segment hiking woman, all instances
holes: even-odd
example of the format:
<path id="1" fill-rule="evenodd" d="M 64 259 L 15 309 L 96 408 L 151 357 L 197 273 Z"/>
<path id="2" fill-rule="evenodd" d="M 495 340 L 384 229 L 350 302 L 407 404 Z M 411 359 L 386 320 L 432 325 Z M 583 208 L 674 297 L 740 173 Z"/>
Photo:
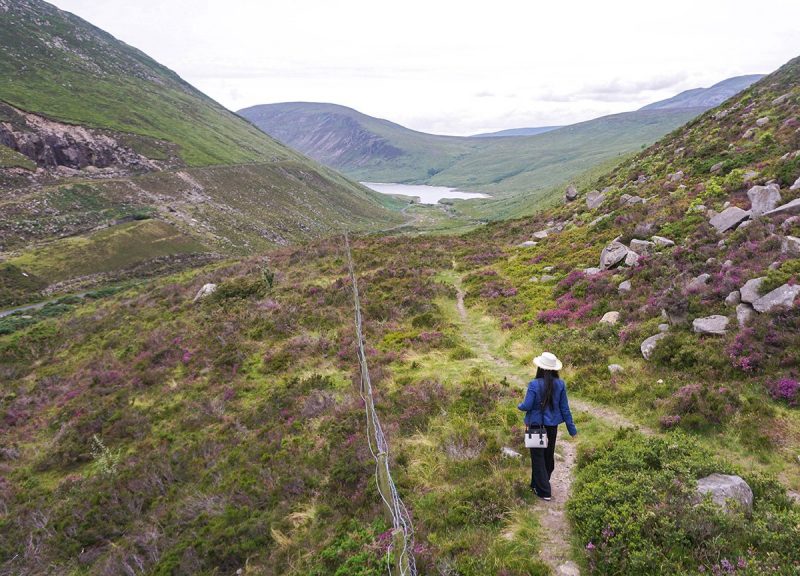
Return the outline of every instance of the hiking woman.
<path id="1" fill-rule="evenodd" d="M 547 440 L 547 448 L 530 448 L 532 472 L 531 477 L 531 488 L 539 498 L 550 501 L 552 495 L 550 481 L 550 477 L 554 469 L 554 454 L 558 425 L 564 421 L 571 436 L 575 436 L 577 432 L 569 407 L 565 383 L 559 377 L 558 371 L 562 368 L 562 363 L 553 353 L 545 352 L 532 360 L 537 369 L 535 379 L 529 383 L 524 401 L 517 406 L 525 413 L 526 430 L 531 426 L 539 427 L 543 423 L 546 430 Z"/>

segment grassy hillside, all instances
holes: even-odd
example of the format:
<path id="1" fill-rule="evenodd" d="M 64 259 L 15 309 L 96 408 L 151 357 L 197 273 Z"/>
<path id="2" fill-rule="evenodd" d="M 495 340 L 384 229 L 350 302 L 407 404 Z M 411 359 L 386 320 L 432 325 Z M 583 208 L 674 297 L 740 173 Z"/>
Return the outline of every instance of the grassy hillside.
<path id="1" fill-rule="evenodd" d="M 20 109 L 71 123 L 144 135 L 173 142 L 179 146 L 181 156 L 188 165 L 200 165 L 268 161 L 274 159 L 297 159 L 297 156 L 195 89 L 171 71 L 136 49 L 121 42 L 77 17 L 38 0 L 21 0 L 9 3 L 0 12 L 0 43 L 2 47 L 0 99 Z"/>
<path id="2" fill-rule="evenodd" d="M 721 210 L 725 202 L 748 208 L 747 190 L 757 182 L 778 181 L 782 205 L 800 196 L 790 185 L 799 177 L 800 58 L 581 189 L 605 190 L 605 202 L 590 210 L 583 197 L 527 218 L 488 225 L 463 236 L 428 238 L 366 236 L 353 242 L 376 402 L 390 444 L 390 466 L 416 526 L 414 553 L 421 574 L 503 575 L 550 574 L 570 558 L 587 574 L 794 574 L 800 564 L 800 494 L 800 358 L 800 301 L 739 325 L 726 295 L 753 277 L 767 276 L 761 292 L 798 281 L 799 254 L 780 250 L 785 236 L 800 236 L 798 220 L 769 215 L 733 231 L 718 233 L 698 206 Z M 219 263 L 81 302 L 59 302 L 39 313 L 13 315 L 0 321 L 1 447 L 0 569 L 8 573 L 143 574 L 385 574 L 384 555 L 391 537 L 375 487 L 373 462 L 365 440 L 347 267 L 340 238 L 331 238 L 243 260 Z M 573 441 L 560 436 L 557 468 L 565 479 L 552 503 L 532 500 L 527 459 L 505 456 L 503 447 L 521 451 L 521 414 L 515 408 L 531 375 L 531 359 L 545 348 L 561 357 L 579 432 Z M 712 472 L 740 474 L 753 489 L 753 511 L 725 513 L 709 501 L 695 501 L 695 481 Z M 645 240 L 656 233 L 676 243 L 642 250 L 638 264 L 590 272 L 611 240 Z M 714 313 L 730 319 L 725 334 L 699 334 L 692 321 Z M 639 348 L 646 337 L 664 333 L 647 361 Z M 196 292 L 208 282 L 219 285 L 213 295 L 193 303 Z M 619 312 L 618 323 L 599 322 L 609 310 Z M 519 245 L 547 228 L 533 247 Z"/>
<path id="3" fill-rule="evenodd" d="M 23 272 L 55 282 L 119 272 L 119 263 L 146 268 L 146 260 L 153 260 L 156 267 L 169 255 L 187 264 L 186 251 L 242 254 L 324 234 L 345 227 L 360 230 L 399 225 L 405 218 L 392 212 L 400 203 L 365 188 L 283 146 L 245 120 L 220 106 L 151 58 L 76 17 L 38 0 L 5 3 L 0 10 L 0 120 L 3 124 L 0 148 L 0 257 Z M 0 277 L 0 307 L 42 297 L 39 283 L 10 281 L 11 274 Z M 177 231 L 171 240 L 136 242 L 120 224 L 139 216 L 156 219 L 150 225 Z M 53 256 L 68 262 L 80 243 L 86 253 L 81 266 L 56 266 L 57 272 L 37 274 L 53 267 Z M 113 227 L 110 235 L 135 242 L 108 242 L 98 228 Z"/>

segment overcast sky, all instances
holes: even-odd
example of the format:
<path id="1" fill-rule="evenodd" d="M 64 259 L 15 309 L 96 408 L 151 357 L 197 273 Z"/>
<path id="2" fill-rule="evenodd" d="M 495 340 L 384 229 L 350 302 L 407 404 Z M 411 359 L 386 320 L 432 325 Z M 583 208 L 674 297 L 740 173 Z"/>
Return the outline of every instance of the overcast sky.
<path id="1" fill-rule="evenodd" d="M 54 0 L 56 6 L 72 12 L 142 50 L 233 111 L 255 104 L 289 101 L 334 102 L 423 131 L 459 135 L 517 127 L 565 124 L 632 109 L 690 88 L 707 86 L 734 75 L 770 72 L 800 53 L 800 0 L 676 0 L 656 2 L 609 0 L 551 2 L 543 0 L 423 0 Z"/>

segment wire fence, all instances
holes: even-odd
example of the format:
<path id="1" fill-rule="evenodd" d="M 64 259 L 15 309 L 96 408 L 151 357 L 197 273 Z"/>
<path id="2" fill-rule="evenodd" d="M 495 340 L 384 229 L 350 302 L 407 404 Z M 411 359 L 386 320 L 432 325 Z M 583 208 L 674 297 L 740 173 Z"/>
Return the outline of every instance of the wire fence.
<path id="1" fill-rule="evenodd" d="M 349 271 L 353 292 L 357 349 L 361 378 L 360 391 L 365 407 L 369 449 L 376 463 L 376 482 L 379 493 L 392 519 L 392 540 L 387 551 L 387 562 L 389 573 L 399 576 L 417 576 L 417 571 L 413 553 L 414 533 L 412 522 L 408 510 L 399 495 L 392 477 L 389 465 L 389 447 L 374 405 L 373 392 L 367 361 L 362 326 L 362 319 L 358 285 L 348 236 L 346 232 L 344 236 Z"/>

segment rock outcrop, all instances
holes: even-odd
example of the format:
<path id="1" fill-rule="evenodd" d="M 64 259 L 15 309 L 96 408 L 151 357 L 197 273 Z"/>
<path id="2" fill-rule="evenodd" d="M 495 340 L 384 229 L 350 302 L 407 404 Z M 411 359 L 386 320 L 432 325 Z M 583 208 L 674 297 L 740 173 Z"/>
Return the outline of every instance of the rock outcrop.
<path id="1" fill-rule="evenodd" d="M 764 214 L 776 208 L 781 200 L 780 189 L 777 184 L 772 184 L 765 186 L 753 186 L 748 190 L 747 195 L 751 202 L 751 217 L 755 218 Z"/>
<path id="2" fill-rule="evenodd" d="M 201 288 L 194 297 L 193 302 L 197 302 L 197 301 L 207 297 L 215 292 L 217 288 L 217 285 L 212 283 L 207 283 L 201 287 Z"/>
<path id="3" fill-rule="evenodd" d="M 605 247 L 602 250 L 600 258 L 600 269 L 609 269 L 624 261 L 629 251 L 628 247 L 616 240 Z"/>
<path id="4" fill-rule="evenodd" d="M 604 202 L 605 198 L 605 194 L 596 190 L 593 190 L 586 194 L 586 205 L 589 210 L 593 210 L 599 207 Z"/>
<path id="5" fill-rule="evenodd" d="M 749 280 L 740 288 L 740 298 L 741 302 L 752 304 L 761 297 L 760 292 L 761 286 L 766 279 L 766 277 L 761 277 Z"/>
<path id="6" fill-rule="evenodd" d="M 727 208 L 720 213 L 713 216 L 710 220 L 710 224 L 720 233 L 721 233 L 734 228 L 750 217 L 750 213 L 736 206 L 732 206 Z"/>
<path id="7" fill-rule="evenodd" d="M 753 308 L 760 313 L 767 313 L 782 309 L 794 308 L 795 301 L 800 294 L 800 285 L 794 285 L 784 284 L 770 292 L 753 302 Z"/>
<path id="8" fill-rule="evenodd" d="M 640 348 L 642 354 L 645 359 L 649 360 L 657 345 L 658 341 L 664 338 L 668 334 L 661 332 L 646 339 L 641 343 Z"/>

